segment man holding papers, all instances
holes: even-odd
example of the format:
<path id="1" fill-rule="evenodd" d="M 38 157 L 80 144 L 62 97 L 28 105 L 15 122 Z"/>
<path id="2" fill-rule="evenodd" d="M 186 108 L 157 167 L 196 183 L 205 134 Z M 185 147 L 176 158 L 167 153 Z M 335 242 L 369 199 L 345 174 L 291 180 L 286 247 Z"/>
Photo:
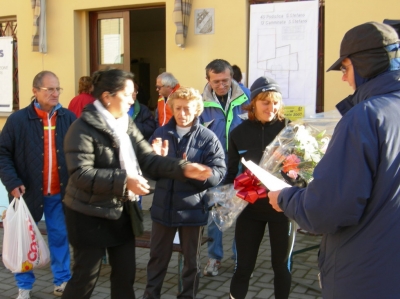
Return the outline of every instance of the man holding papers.
<path id="1" fill-rule="evenodd" d="M 312 232 L 324 234 L 319 255 L 319 264 L 323 299 L 345 299 L 361 298 L 365 299 L 388 298 L 398 298 L 400 293 L 398 274 L 400 266 L 400 140 L 397 135 L 400 130 L 400 55 L 397 32 L 388 25 L 374 22 L 369 22 L 350 29 L 343 38 L 340 50 L 340 57 L 328 70 L 342 70 L 342 81 L 347 81 L 355 92 L 336 106 L 343 116 L 337 126 L 324 156 L 314 170 L 314 180 L 305 188 L 292 187 L 269 192 L 270 203 L 278 211 L 284 211 L 285 215 L 295 220 L 302 228 Z"/>

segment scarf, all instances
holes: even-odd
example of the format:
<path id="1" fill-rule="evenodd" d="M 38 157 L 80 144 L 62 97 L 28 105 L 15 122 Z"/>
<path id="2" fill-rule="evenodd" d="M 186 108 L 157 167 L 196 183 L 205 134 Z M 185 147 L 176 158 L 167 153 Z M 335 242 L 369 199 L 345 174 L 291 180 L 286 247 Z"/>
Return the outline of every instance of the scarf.
<path id="1" fill-rule="evenodd" d="M 141 171 L 138 163 L 136 155 L 133 148 L 132 143 L 127 132 L 129 124 L 129 118 L 128 114 L 125 114 L 121 117 L 117 119 L 103 106 L 99 100 L 95 100 L 94 105 L 97 110 L 105 121 L 114 134 L 114 137 L 117 141 L 119 145 L 119 158 L 121 169 L 125 169 L 128 176 L 132 176 L 141 175 Z M 135 196 L 133 192 L 129 191 L 129 195 L 130 199 L 134 200 L 138 200 L 138 196 Z"/>

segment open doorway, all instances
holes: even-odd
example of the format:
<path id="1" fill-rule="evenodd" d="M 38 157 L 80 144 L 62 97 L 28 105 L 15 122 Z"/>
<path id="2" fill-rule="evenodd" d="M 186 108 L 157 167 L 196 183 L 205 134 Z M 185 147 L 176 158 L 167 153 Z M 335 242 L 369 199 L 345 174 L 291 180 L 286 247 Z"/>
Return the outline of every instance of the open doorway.
<path id="1" fill-rule="evenodd" d="M 166 63 L 166 29 L 165 6 L 158 7 L 132 9 L 104 12 L 106 11 L 90 12 L 90 62 L 91 73 L 99 69 L 110 67 L 119 68 L 134 73 L 135 79 L 140 86 L 137 100 L 146 105 L 152 110 L 156 109 L 158 96 L 154 86 L 156 78 L 160 72 L 165 71 Z"/>
<path id="2" fill-rule="evenodd" d="M 140 86 L 138 97 L 139 101 L 147 106 L 153 111 L 157 105 L 158 94 L 154 87 L 156 78 L 161 72 L 165 71 L 166 63 L 166 32 L 165 7 L 160 8 L 155 8 L 135 10 L 130 11 L 130 46 L 131 70 L 134 74 L 136 79 Z M 148 101 L 146 104 L 146 97 L 148 97 Z"/>

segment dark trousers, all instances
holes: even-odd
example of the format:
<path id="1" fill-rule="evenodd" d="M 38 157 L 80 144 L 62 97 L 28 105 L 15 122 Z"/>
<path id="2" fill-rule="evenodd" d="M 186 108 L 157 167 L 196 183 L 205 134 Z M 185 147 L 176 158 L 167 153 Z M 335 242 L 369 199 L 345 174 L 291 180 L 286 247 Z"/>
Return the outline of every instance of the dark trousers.
<path id="1" fill-rule="evenodd" d="M 173 250 L 173 242 L 176 231 L 178 230 L 182 251 L 184 258 L 184 264 L 182 272 L 182 291 L 176 298 L 194 298 L 198 288 L 200 271 L 200 250 L 202 234 L 202 230 L 200 226 L 168 227 L 153 221 L 152 228 L 151 242 L 150 249 L 150 259 L 147 268 L 147 283 L 144 295 L 144 298 L 159 299 L 163 282 L 166 274 Z"/>
<path id="2" fill-rule="evenodd" d="M 231 281 L 230 290 L 231 295 L 236 299 L 245 299 L 248 290 L 250 278 L 255 266 L 259 248 L 265 232 L 266 225 L 268 225 L 271 249 L 271 261 L 274 274 L 274 290 L 276 299 L 287 299 L 289 295 L 291 283 L 291 274 L 289 268 L 287 256 L 288 256 L 288 246 L 289 240 L 288 236 L 289 228 L 289 222 L 278 222 L 258 220 L 241 214 L 238 218 L 236 224 L 235 235 L 237 251 L 237 268 Z"/>
<path id="3" fill-rule="evenodd" d="M 135 297 L 133 286 L 135 279 L 136 266 L 135 261 L 135 240 L 134 238 L 127 243 L 118 246 L 105 248 L 95 247 L 73 248 L 74 261 L 72 278 L 69 281 L 62 296 L 63 299 L 86 299 L 90 298 L 99 276 L 103 257 L 107 248 L 111 270 L 110 278 L 111 288 L 111 298 L 116 299 L 134 299 Z"/>

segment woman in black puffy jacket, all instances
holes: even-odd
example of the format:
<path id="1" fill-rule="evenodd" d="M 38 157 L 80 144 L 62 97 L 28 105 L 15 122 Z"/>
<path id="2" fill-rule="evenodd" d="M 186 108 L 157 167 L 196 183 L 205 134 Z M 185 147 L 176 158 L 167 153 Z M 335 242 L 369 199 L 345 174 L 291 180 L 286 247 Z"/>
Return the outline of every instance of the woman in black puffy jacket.
<path id="1" fill-rule="evenodd" d="M 65 137 L 64 146 L 68 171 L 70 176 L 64 200 L 69 241 L 73 248 L 74 259 L 73 274 L 65 289 L 62 298 L 90 298 L 100 272 L 104 250 L 107 250 L 111 267 L 111 299 L 135 299 L 133 287 L 135 276 L 135 239 L 132 222 L 140 221 L 132 211 L 138 196 L 148 194 L 150 186 L 141 174 L 141 170 L 154 177 L 162 176 L 177 179 L 196 178 L 202 181 L 211 176 L 211 171 L 208 167 L 198 164 L 156 155 L 151 147 L 126 113 L 132 103 L 132 95 L 134 91 L 133 74 L 115 69 L 96 72 L 93 76 L 94 95 L 97 99 L 94 103 L 87 106 L 79 119 L 72 124 Z"/>

